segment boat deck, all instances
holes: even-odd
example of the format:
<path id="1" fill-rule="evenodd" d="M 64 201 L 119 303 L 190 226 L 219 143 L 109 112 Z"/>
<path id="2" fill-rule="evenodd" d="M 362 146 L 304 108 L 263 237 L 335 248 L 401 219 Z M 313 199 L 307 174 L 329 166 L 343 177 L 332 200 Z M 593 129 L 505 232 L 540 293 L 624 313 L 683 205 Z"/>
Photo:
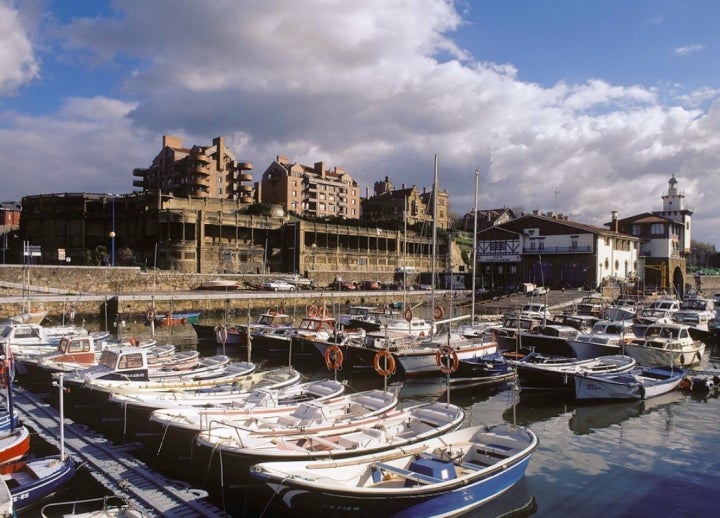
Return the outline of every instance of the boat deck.
<path id="1" fill-rule="evenodd" d="M 128 445 L 117 446 L 99 434 L 65 418 L 64 434 L 66 451 L 78 464 L 83 463 L 93 477 L 106 488 L 139 510 L 151 516 L 186 517 L 221 517 L 225 515 L 219 508 L 204 500 L 207 495 L 206 491 L 190 488 L 183 482 L 171 480 L 153 471 L 144 463 L 128 453 Z M 13 397 L 14 410 L 47 442 L 60 447 L 59 413 L 56 409 L 22 387 L 14 386 Z"/>

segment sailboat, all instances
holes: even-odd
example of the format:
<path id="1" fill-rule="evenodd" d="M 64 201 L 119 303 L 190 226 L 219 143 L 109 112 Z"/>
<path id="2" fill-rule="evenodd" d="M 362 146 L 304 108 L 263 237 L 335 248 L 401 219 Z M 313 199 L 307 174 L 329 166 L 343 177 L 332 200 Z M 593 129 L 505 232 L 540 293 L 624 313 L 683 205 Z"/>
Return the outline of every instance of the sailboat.
<path id="1" fill-rule="evenodd" d="M 429 338 L 406 347 L 398 348 L 391 352 L 404 371 L 406 375 L 436 374 L 439 369 L 442 373 L 446 370 L 454 372 L 457 368 L 460 360 L 482 357 L 496 352 L 497 346 L 496 342 L 484 337 L 480 339 L 469 339 L 456 332 L 448 330 L 446 334 L 440 335 L 433 332 Z M 431 274 L 433 280 L 431 294 L 432 321 L 433 325 L 444 317 L 443 307 L 435 305 L 435 265 L 437 253 L 437 227 L 435 216 L 433 222 L 433 252 Z M 433 215 L 437 215 L 437 195 L 439 191 L 438 176 L 438 160 L 436 154 L 435 159 L 433 190 Z M 447 356 L 446 360 L 442 360 L 441 356 Z M 447 366 L 442 362 L 447 361 Z"/>

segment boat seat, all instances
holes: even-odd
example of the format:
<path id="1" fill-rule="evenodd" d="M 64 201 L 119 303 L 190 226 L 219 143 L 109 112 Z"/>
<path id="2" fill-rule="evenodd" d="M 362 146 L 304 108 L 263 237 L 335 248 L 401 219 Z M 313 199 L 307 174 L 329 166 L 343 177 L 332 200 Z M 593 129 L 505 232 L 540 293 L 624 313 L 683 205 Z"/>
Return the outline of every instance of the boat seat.
<path id="1" fill-rule="evenodd" d="M 432 484 L 444 482 L 443 480 L 429 475 L 425 475 L 420 473 L 403 468 L 383 463 L 376 463 L 372 465 L 372 471 L 373 481 L 377 483 L 381 482 L 383 479 L 383 472 L 395 475 L 404 478 L 411 483 L 420 484 Z"/>
<path id="2" fill-rule="evenodd" d="M 477 455 L 499 459 L 505 459 L 510 455 L 509 449 L 511 448 L 496 444 L 479 444 L 474 447 L 474 454 L 472 460 L 474 462 Z"/>

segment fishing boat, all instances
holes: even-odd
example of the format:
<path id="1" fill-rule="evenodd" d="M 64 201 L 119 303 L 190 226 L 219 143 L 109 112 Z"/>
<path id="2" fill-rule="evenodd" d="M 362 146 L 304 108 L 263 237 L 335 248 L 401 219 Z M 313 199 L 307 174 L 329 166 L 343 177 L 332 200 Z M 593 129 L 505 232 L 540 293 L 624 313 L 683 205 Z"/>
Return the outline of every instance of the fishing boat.
<path id="1" fill-rule="evenodd" d="M 590 359 L 583 360 L 563 357 L 551 357 L 533 353 L 519 360 L 507 360 L 516 370 L 521 392 L 552 392 L 560 394 L 574 395 L 575 385 L 575 380 L 578 375 L 593 375 L 600 376 L 613 375 L 627 372 L 635 368 L 636 362 L 633 358 L 623 355 L 611 355 Z"/>
<path id="2" fill-rule="evenodd" d="M 63 459 L 56 455 L 37 459 L 30 460 L 16 471 L 0 475 L 7 485 L 13 498 L 13 504 L 16 511 L 24 509 L 36 503 L 43 498 L 55 492 L 74 476 L 76 468 L 71 458 L 67 457 Z"/>
<path id="3" fill-rule="evenodd" d="M 637 336 L 634 331 L 633 324 L 631 321 L 623 320 L 599 320 L 593 326 L 591 331 L 586 334 L 579 334 L 568 342 L 575 356 L 580 359 L 588 359 L 595 358 L 600 356 L 622 354 L 624 350 L 624 346 Z"/>
<path id="4" fill-rule="evenodd" d="M 247 324 L 242 324 L 220 325 L 214 327 L 214 335 L 218 344 L 245 346 L 248 344 L 248 332 L 253 339 L 252 346 L 257 346 L 262 348 L 262 339 L 254 340 L 257 335 L 261 335 L 268 331 L 292 327 L 293 319 L 291 315 L 287 314 L 283 307 L 278 310 L 268 310 L 260 314 L 254 322 Z M 198 325 L 194 325 L 199 337 Z"/>
<path id="5" fill-rule="evenodd" d="M 660 367 L 638 367 L 626 373 L 606 376 L 595 376 L 587 374 L 580 374 L 575 377 L 575 397 L 579 400 L 634 399 L 646 399 L 664 394 L 678 388 L 685 375 L 685 369 L 669 366 Z"/>
<path id="6" fill-rule="evenodd" d="M 256 434 L 281 436 L 296 433 L 317 433 L 350 423 L 363 423 L 385 414 L 397 406 L 398 399 L 396 394 L 378 389 L 374 389 L 347 395 L 331 401 L 314 401 L 302 402 L 293 412 L 264 416 L 256 416 L 251 413 L 247 415 L 231 415 L 227 417 L 217 418 L 211 415 L 197 439 L 197 443 L 212 448 L 228 449 L 233 444 L 242 443 L 243 439 Z"/>
<path id="7" fill-rule="evenodd" d="M 97 382 L 96 387 L 126 384 L 130 382 L 159 382 L 163 380 L 170 381 L 180 379 L 188 380 L 213 377 L 223 374 L 230 361 L 229 356 L 221 355 L 199 358 L 195 355 L 192 365 L 183 365 L 181 369 L 171 363 L 166 369 L 163 362 L 153 367 L 149 357 L 152 353 L 145 348 L 131 347 L 107 348 L 102 351 L 98 364 L 85 369 L 67 373 L 65 377 L 65 383 L 69 386 L 87 385 L 92 382 Z M 256 366 L 252 365 L 252 371 Z"/>
<path id="8" fill-rule="evenodd" d="M 488 427 L 484 425 L 461 429 L 405 447 L 344 459 L 313 462 L 301 461 L 258 463 L 251 468 L 251 475 L 265 482 L 292 511 L 312 509 L 316 512 L 335 515 L 338 509 L 352 509 L 354 516 L 452 516 L 467 512 L 504 493 L 521 479 L 538 444 L 537 436 L 529 429 L 506 424 Z"/>
<path id="9" fill-rule="evenodd" d="M 341 383 L 328 380 L 322 384 L 318 382 L 308 382 L 304 384 L 298 384 L 302 375 L 294 368 L 284 367 L 252 373 L 238 381 L 213 387 L 179 391 L 163 392 L 159 391 L 114 393 L 110 395 L 109 400 L 124 407 L 142 409 L 149 411 L 160 409 L 200 408 L 233 409 L 274 407 L 288 400 L 311 400 L 313 395 L 341 394 L 345 386 Z"/>
<path id="10" fill-rule="evenodd" d="M 449 373 L 449 382 L 452 387 L 459 388 L 465 388 L 498 384 L 514 380 L 515 376 L 515 372 L 501 353 L 496 353 L 469 358 L 459 359 L 455 370 Z"/>
<path id="11" fill-rule="evenodd" d="M 705 351 L 705 343 L 692 339 L 688 325 L 674 323 L 659 323 L 648 326 L 644 336 L 633 340 L 625 345 L 626 354 L 634 358 L 638 364 L 646 366 L 665 366 L 669 365 L 682 366 L 689 366 L 700 362 Z"/>
<path id="12" fill-rule="evenodd" d="M 462 423 L 465 413 L 460 407 L 449 403 L 431 402 L 391 411 L 369 424 L 340 425 L 334 429 L 323 432 L 290 434 L 281 436 L 256 434 L 243 438 L 232 446 L 224 446 L 222 452 L 226 459 L 232 459 L 235 463 L 235 469 L 244 462 L 243 468 L 259 462 L 274 461 L 340 459 L 407 446 L 452 431 Z"/>
<path id="13" fill-rule="evenodd" d="M 462 359 L 470 359 L 496 353 L 498 344 L 486 335 L 478 339 L 468 339 L 455 333 L 440 336 L 436 335 L 431 339 L 404 347 L 400 346 L 390 352 L 407 376 L 436 374 L 440 367 L 438 361 L 439 350 L 443 347 L 448 347 L 454 364 Z"/>
<path id="14" fill-rule="evenodd" d="M 25 426 L 13 427 L 11 429 L 0 432 L 0 464 L 12 462 L 21 458 L 30 451 L 30 435 L 28 430 Z"/>
<path id="15" fill-rule="evenodd" d="M 241 381 L 254 372 L 256 365 L 251 362 L 239 362 L 225 363 L 215 368 L 203 368 L 196 372 L 187 372 L 174 376 L 158 379 L 143 380 L 133 379 L 104 379 L 93 378 L 87 379 L 80 385 L 89 392 L 105 393 L 107 396 L 111 393 L 134 393 L 152 391 L 182 391 L 223 386 Z"/>

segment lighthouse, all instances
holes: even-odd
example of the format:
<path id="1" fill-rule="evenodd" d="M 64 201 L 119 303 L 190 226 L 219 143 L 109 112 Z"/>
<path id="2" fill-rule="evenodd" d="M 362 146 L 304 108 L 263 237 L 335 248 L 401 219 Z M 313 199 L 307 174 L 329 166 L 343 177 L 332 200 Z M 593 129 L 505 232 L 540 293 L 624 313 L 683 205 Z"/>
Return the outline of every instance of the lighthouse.
<path id="1" fill-rule="evenodd" d="M 674 174 L 668 181 L 668 186 L 667 193 L 662 195 L 663 206 L 662 210 L 653 212 L 656 214 L 682 224 L 681 234 L 678 238 L 679 252 L 684 255 L 690 254 L 691 250 L 691 218 L 693 211 L 687 208 L 684 192 L 678 189 L 678 181 Z"/>

